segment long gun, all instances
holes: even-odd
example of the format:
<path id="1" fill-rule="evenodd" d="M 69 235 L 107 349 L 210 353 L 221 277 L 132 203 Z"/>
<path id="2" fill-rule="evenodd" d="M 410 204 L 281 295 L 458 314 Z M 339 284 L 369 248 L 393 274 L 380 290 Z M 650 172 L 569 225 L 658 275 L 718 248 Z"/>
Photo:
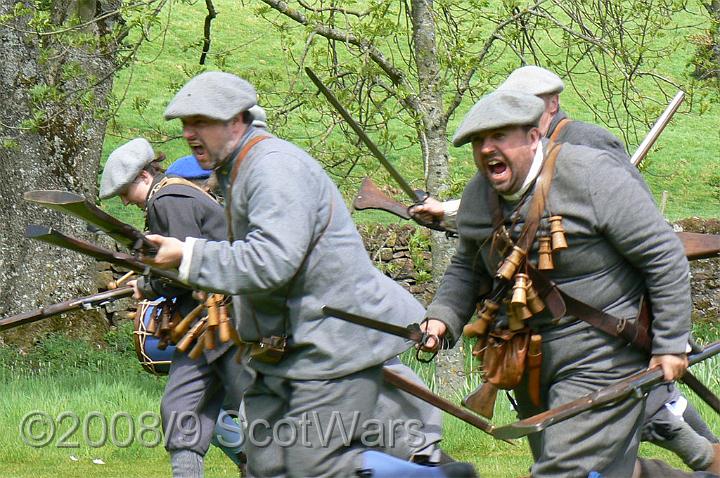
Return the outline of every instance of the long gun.
<path id="1" fill-rule="evenodd" d="M 0 320 L 0 331 L 3 331 L 75 310 L 82 309 L 87 309 L 100 306 L 107 303 L 133 295 L 133 288 L 127 286 L 107 291 L 50 305 L 4 318 Z"/>
<path id="2" fill-rule="evenodd" d="M 152 275 L 166 279 L 173 285 L 187 288 L 187 284 L 183 283 L 175 272 L 161 269 L 150 266 L 142 262 L 130 254 L 119 252 L 111 251 L 83 240 L 67 236 L 49 227 L 40 225 L 28 225 L 26 229 L 26 237 L 81 253 L 99 260 L 108 262 L 142 274 L 152 273 Z"/>
<path id="3" fill-rule="evenodd" d="M 413 189 L 405 179 L 395 168 L 369 137 L 358 123 L 343 106 L 330 90 L 323 83 L 309 67 L 305 68 L 306 73 L 311 80 L 356 134 L 393 178 L 408 197 L 412 200 L 414 204 L 421 204 L 428 196 L 427 192 L 417 189 Z M 438 222 L 431 222 L 427 223 L 416 219 L 418 223 L 431 229 L 446 232 L 446 229 L 441 226 Z"/>
<path id="4" fill-rule="evenodd" d="M 383 377 L 385 381 L 410 394 L 464 421 L 488 434 L 495 436 L 495 426 L 478 416 L 433 393 L 429 390 L 393 371 L 387 368 L 383 368 Z M 505 439 L 501 438 L 504 442 L 514 445 L 515 443 Z"/>
<path id="5" fill-rule="evenodd" d="M 659 365 L 650 369 L 642 371 L 612 385 L 562 405 L 533 416 L 505 426 L 495 428 L 493 433 L 496 438 L 503 439 L 517 439 L 532 433 L 541 431 L 552 425 L 556 424 L 591 409 L 621 400 L 633 394 L 645 393 L 657 384 L 663 382 L 663 372 Z M 688 361 L 691 366 L 716 355 L 720 352 L 720 340 L 706 347 L 700 352 L 689 356 Z"/>
<path id="6" fill-rule="evenodd" d="M 156 247 L 144 234 L 132 226 L 119 220 L 103 211 L 85 197 L 68 191 L 48 190 L 37 190 L 24 193 L 25 200 L 78 218 L 106 233 L 118 242 L 135 251 L 139 251 L 146 255 L 154 255 Z"/>

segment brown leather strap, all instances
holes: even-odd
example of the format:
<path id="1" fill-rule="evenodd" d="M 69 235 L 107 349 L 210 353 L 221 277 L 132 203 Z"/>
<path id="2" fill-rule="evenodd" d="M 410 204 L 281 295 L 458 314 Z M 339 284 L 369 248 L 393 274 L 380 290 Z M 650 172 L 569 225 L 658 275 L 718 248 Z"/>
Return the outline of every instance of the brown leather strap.
<path id="1" fill-rule="evenodd" d="M 536 182 L 532 198 L 525 221 L 524 229 L 518 241 L 518 246 L 529 252 L 534 241 L 537 230 L 546 205 L 547 198 L 552 182 L 555 170 L 555 166 L 556 160 L 561 148 L 561 144 L 550 141 L 547 145 L 547 155 L 541 171 Z"/>
<path id="2" fill-rule="evenodd" d="M 562 118 L 558 123 L 552 134 L 549 137 L 550 141 L 555 142 L 556 142 L 561 132 L 571 121 L 571 120 L 567 118 Z"/>
<path id="3" fill-rule="evenodd" d="M 268 135 L 258 135 L 249 140 L 239 153 L 236 158 L 231 172 L 227 189 L 225 196 L 226 204 L 225 210 L 227 223 L 228 238 L 231 243 L 234 241 L 232 230 L 232 189 L 236 179 L 241 164 L 251 149 L 258 143 L 272 137 Z"/>
<path id="4" fill-rule="evenodd" d="M 639 349 L 647 352 L 651 352 L 652 341 L 647 328 L 640 326 L 635 322 L 631 322 L 626 319 L 617 318 L 568 295 L 542 273 L 528 263 L 528 273 L 539 295 L 543 298 L 554 295 L 561 297 L 564 304 L 565 313 L 576 317 L 612 336 L 621 338 Z M 647 306 L 646 301 L 642 302 L 640 311 L 641 315 Z M 560 310 L 550 310 L 557 319 L 556 313 Z"/>

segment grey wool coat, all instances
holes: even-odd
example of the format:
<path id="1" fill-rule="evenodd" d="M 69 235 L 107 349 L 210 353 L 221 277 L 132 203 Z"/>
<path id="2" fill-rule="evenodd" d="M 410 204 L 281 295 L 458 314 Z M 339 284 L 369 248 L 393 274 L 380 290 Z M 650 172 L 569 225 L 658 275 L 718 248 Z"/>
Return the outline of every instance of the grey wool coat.
<path id="1" fill-rule="evenodd" d="M 559 142 L 582 145 L 601 150 L 607 151 L 621 159 L 629 160 L 628 154 L 622 141 L 606 129 L 594 124 L 584 122 L 571 119 L 561 110 L 556 113 L 551 122 L 546 136 L 549 138 L 554 132 L 559 122 L 566 118 L 570 120 L 561 130 L 555 142 Z"/>
<path id="2" fill-rule="evenodd" d="M 377 365 L 407 349 L 410 345 L 406 340 L 322 315 L 321 306 L 329 305 L 354 313 L 403 326 L 422 319 L 425 310 L 409 293 L 374 267 L 338 190 L 319 164 L 304 151 L 290 143 L 273 136 L 255 145 L 239 167 L 231 198 L 232 229 L 235 243 L 198 240 L 193 246 L 188 281 L 195 286 L 234 295 L 234 309 L 240 335 L 245 341 L 255 341 L 264 336 L 288 334 L 290 353 L 276 365 L 250 359 L 249 365 L 262 373 L 298 380 L 314 380 L 338 378 Z M 232 164 L 227 164 L 217 171 L 221 186 L 226 188 Z M 250 127 L 238 148 L 242 148 L 251 137 L 266 133 Z"/>
<path id="3" fill-rule="evenodd" d="M 146 201 L 146 228 L 152 233 L 173 237 L 184 240 L 188 237 L 202 237 L 214 240 L 224 240 L 227 236 L 223 207 L 207 194 L 192 186 L 180 184 L 171 184 L 160 189 Z M 177 310 L 181 316 L 187 315 L 198 303 L 192 296 L 192 290 L 168 285 L 164 279 L 156 278 L 146 281 L 143 276 L 137 284 L 147 299 L 151 300 L 161 297 L 176 298 Z M 203 351 L 209 364 L 228 351 L 232 344 L 228 343 L 218 343 L 215 349 Z M 151 185 L 151 191 L 166 175 L 157 173 Z"/>
<path id="4" fill-rule="evenodd" d="M 680 241 L 658 211 L 647 188 L 637 170 L 626 160 L 596 149 L 564 143 L 558 157 L 552 186 L 548 196 L 547 207 L 554 215 L 562 215 L 569 248 L 553 254 L 555 269 L 547 275 L 566 293 L 588 304 L 618 317 L 635 318 L 642 294 L 648 290 L 654 316 L 652 353 L 657 354 L 684 354 L 689 332 L 691 305 L 689 283 L 689 267 Z M 465 188 L 458 215 L 459 244 L 433 303 L 428 307 L 427 316 L 445 321 L 453 337 L 459 337 L 463 325 L 470 319 L 478 299 L 492 289 L 492 278 L 497 269 L 498 257 L 490 254 L 489 238 L 492 230 L 492 212 L 485 206 L 490 187 L 484 176 L 478 172 Z M 530 325 L 544 330 L 551 325 L 550 317 L 541 315 L 530 320 Z M 516 204 L 500 201 L 507 218 Z M 527 201 L 521 209 L 521 216 L 526 217 Z M 535 249 L 531 254 L 532 263 L 536 260 Z M 561 322 L 570 322 L 573 318 L 566 318 Z"/>

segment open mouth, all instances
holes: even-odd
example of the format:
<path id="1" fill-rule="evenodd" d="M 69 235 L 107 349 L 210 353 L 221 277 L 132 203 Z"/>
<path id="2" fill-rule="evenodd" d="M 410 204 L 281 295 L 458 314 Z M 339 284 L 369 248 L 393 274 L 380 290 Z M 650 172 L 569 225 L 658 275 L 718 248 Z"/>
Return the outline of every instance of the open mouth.
<path id="1" fill-rule="evenodd" d="M 502 180 L 509 172 L 507 165 L 503 162 L 497 159 L 492 159 L 487 162 L 487 169 L 490 177 L 494 180 Z"/>

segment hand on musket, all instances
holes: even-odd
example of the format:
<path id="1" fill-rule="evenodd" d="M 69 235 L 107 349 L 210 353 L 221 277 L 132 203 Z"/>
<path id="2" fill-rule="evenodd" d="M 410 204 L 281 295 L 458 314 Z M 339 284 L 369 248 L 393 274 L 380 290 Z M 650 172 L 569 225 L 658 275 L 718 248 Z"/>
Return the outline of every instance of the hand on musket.
<path id="1" fill-rule="evenodd" d="M 439 223 L 444 219 L 445 213 L 443 206 L 443 203 L 429 196 L 421 203 L 412 206 L 407 210 L 413 219 L 418 219 L 422 222 L 427 223 Z"/>
<path id="2" fill-rule="evenodd" d="M 436 319 L 429 318 L 420 324 L 420 329 L 428 335 L 427 340 L 422 344 L 418 344 L 419 348 L 421 345 L 421 350 L 428 352 L 436 352 L 441 347 L 443 338 L 447 330 L 447 327 L 445 323 Z"/>
<path id="3" fill-rule="evenodd" d="M 140 290 L 137 284 L 137 280 L 132 280 L 127 283 L 127 285 L 132 287 L 133 289 L 133 299 L 138 300 L 138 301 L 144 299 L 144 295 L 143 294 Z"/>
<path id="4" fill-rule="evenodd" d="M 652 355 L 648 368 L 651 369 L 659 364 L 662 369 L 665 381 L 672 381 L 680 379 L 684 374 L 688 367 L 688 359 L 686 354 L 666 354 L 662 355 Z"/>
<path id="5" fill-rule="evenodd" d="M 174 238 L 154 234 L 146 236 L 152 243 L 157 245 L 157 253 L 153 256 L 147 256 L 143 255 L 142 259 L 144 263 L 157 267 L 165 269 L 169 269 L 178 268 L 181 262 L 183 255 L 184 242 Z"/>

